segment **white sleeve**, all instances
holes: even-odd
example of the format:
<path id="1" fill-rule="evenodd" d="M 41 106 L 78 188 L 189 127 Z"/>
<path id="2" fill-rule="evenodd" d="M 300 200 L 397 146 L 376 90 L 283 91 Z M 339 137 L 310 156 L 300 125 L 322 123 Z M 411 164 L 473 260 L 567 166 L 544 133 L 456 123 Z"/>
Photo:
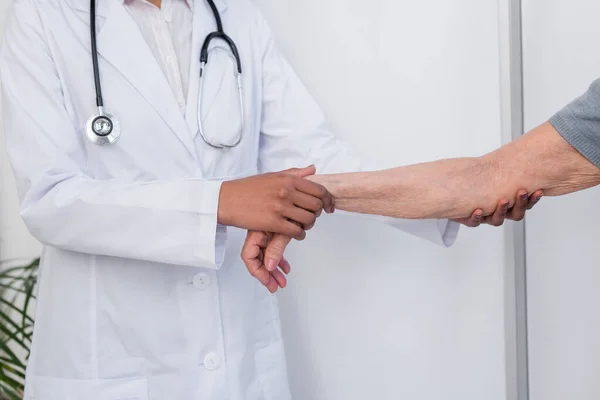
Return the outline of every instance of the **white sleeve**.
<path id="1" fill-rule="evenodd" d="M 52 58 L 45 41 L 42 22 L 36 8 L 30 0 L 21 0 L 14 3 L 12 14 L 8 17 L 3 47 L 0 58 L 0 71 L 2 83 L 4 124 L 8 152 L 16 179 L 21 205 L 21 214 L 32 235 L 46 245 L 84 253 L 138 259 L 171 264 L 218 268 L 221 261 L 220 249 L 225 236 L 217 224 L 218 201 L 221 182 L 191 179 L 145 182 L 132 182 L 94 179 L 84 173 L 85 155 L 83 143 L 65 109 L 61 86 Z"/>
<path id="2" fill-rule="evenodd" d="M 337 139 L 329 127 L 322 111 L 284 58 L 277 50 L 270 30 L 266 22 L 260 17 L 260 28 L 263 33 L 263 105 L 259 162 L 259 169 L 262 173 L 315 164 L 318 173 L 333 173 L 363 171 L 376 169 L 367 165 L 349 148 Z M 375 218 L 406 232 L 444 246 L 451 246 L 455 241 L 458 233 L 459 225 L 447 220 L 406 220 L 383 217 L 364 216 L 371 219 Z"/>

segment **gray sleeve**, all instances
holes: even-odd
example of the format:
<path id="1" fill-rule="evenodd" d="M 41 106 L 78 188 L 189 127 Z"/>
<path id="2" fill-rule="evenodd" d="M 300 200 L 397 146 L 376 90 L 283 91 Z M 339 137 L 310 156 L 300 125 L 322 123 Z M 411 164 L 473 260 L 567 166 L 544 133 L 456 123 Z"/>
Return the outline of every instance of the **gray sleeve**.
<path id="1" fill-rule="evenodd" d="M 598 167 L 600 168 L 600 78 L 591 84 L 587 92 L 573 101 L 553 116 L 549 121 L 564 139 L 574 147 L 584 156 Z"/>

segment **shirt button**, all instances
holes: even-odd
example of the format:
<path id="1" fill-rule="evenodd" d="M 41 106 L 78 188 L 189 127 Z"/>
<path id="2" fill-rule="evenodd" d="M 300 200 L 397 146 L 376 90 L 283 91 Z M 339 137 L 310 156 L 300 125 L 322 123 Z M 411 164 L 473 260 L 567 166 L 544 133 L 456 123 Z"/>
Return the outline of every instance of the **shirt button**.
<path id="1" fill-rule="evenodd" d="M 196 275 L 195 275 L 193 279 L 193 284 L 196 288 L 200 290 L 204 290 L 208 288 L 210 286 L 211 282 L 211 277 L 208 275 L 204 273 L 200 273 Z"/>
<path id="2" fill-rule="evenodd" d="M 213 353 L 210 353 L 205 356 L 204 361 L 204 365 L 207 370 L 212 371 L 217 370 L 220 365 L 220 361 L 219 356 Z"/>

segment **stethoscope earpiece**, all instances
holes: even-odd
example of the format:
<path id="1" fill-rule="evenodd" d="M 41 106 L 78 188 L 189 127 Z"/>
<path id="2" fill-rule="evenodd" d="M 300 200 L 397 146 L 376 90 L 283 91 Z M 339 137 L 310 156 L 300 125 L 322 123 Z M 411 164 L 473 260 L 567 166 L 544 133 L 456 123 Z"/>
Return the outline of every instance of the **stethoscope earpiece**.
<path id="1" fill-rule="evenodd" d="M 90 117 L 86 123 L 86 135 L 90 141 L 98 145 L 113 144 L 120 136 L 121 131 L 119 121 L 109 114 L 101 113 Z"/>

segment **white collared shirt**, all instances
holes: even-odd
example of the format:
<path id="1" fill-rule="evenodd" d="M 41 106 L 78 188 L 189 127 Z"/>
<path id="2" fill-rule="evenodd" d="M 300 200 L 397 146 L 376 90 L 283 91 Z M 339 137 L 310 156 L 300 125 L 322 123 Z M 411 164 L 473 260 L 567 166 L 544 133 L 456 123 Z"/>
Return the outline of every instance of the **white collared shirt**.
<path id="1" fill-rule="evenodd" d="M 146 0 L 123 0 L 126 8 L 137 24 L 142 34 L 160 66 L 173 91 L 182 112 L 185 112 L 189 81 L 193 19 L 192 0 L 162 0 L 161 9 Z"/>

